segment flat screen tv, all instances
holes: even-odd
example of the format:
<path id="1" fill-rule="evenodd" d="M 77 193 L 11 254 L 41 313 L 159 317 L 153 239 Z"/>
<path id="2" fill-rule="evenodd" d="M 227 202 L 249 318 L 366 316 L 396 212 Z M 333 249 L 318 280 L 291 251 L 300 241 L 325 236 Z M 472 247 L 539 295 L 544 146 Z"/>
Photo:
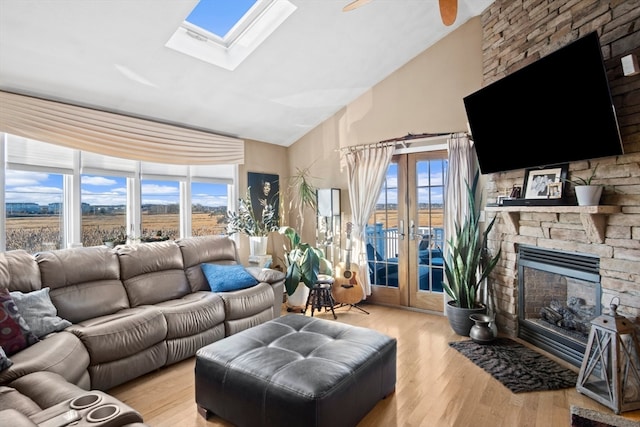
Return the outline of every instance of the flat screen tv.
<path id="1" fill-rule="evenodd" d="M 525 168 L 541 167 L 582 160 L 623 154 L 623 148 L 597 33 L 593 32 L 498 80 L 465 97 L 464 105 L 482 174 Z"/>

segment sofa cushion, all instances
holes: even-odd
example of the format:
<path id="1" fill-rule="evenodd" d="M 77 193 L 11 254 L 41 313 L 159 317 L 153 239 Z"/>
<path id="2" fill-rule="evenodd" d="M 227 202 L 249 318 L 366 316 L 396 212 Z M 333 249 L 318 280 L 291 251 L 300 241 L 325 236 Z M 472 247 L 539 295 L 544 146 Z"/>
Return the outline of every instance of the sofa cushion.
<path id="1" fill-rule="evenodd" d="M 4 426 L 21 427 L 39 427 L 31 419 L 24 414 L 13 408 L 8 409 L 0 410 L 0 425 Z"/>
<path id="2" fill-rule="evenodd" d="M 19 312 L 22 316 L 34 334 L 39 338 L 53 332 L 60 331 L 71 325 L 70 321 L 60 318 L 57 314 L 57 310 L 50 298 L 49 294 L 50 288 L 47 287 L 40 290 L 24 293 L 16 291 L 10 293 L 15 302 Z"/>
<path id="3" fill-rule="evenodd" d="M 121 275 L 131 306 L 136 307 L 142 305 L 151 305 L 181 297 L 191 292 L 183 267 L 183 259 L 179 248 L 174 241 L 157 242 L 119 246 L 116 250 L 120 261 Z"/>
<path id="4" fill-rule="evenodd" d="M 24 292 L 29 292 L 41 288 L 41 280 L 40 271 L 37 263 L 33 255 L 23 250 L 14 250 L 0 253 L 0 288 L 4 287 L 12 291 L 18 290 Z"/>
<path id="5" fill-rule="evenodd" d="M 0 346 L 2 346 L 8 356 L 16 353 L 35 343 L 39 340 L 33 333 L 24 319 L 20 314 L 14 301 L 7 289 L 0 289 Z"/>
<path id="6" fill-rule="evenodd" d="M 240 319 L 254 315 L 272 307 L 274 297 L 272 289 L 270 285 L 265 283 L 258 283 L 256 286 L 231 292 L 225 292 L 219 293 L 224 302 L 225 308 L 225 321 L 227 322 L 231 320 Z"/>
<path id="7" fill-rule="evenodd" d="M 89 354 L 79 339 L 70 332 L 62 331 L 50 335 L 29 347 L 11 356 L 12 367 L 0 372 L 0 384 L 6 384 L 28 374 L 41 371 L 50 371 L 61 375 L 69 382 L 84 388 L 89 387 L 89 381 L 87 369 L 89 365 Z"/>
<path id="8" fill-rule="evenodd" d="M 110 315 L 93 318 L 71 326 L 66 330 L 78 336 L 90 354 L 91 366 L 120 359 L 136 354 L 163 341 L 167 334 L 167 324 L 165 318 L 160 310 L 154 307 L 148 306 L 128 309 Z"/>
<path id="9" fill-rule="evenodd" d="M 227 292 L 246 288 L 257 284 L 258 282 L 254 276 L 248 273 L 246 269 L 241 265 L 220 265 L 203 263 L 201 267 L 212 292 Z"/>
<path id="10" fill-rule="evenodd" d="M 105 391 L 156 370 L 161 368 L 167 364 L 168 356 L 166 341 L 162 341 L 153 346 L 135 353 L 126 357 L 119 358 L 115 360 L 90 366 L 89 371 L 92 389 L 96 389 Z"/>
<path id="11" fill-rule="evenodd" d="M 44 409 L 58 404 L 64 401 L 87 393 L 87 391 L 69 382 L 63 377 L 57 373 L 45 371 L 39 371 L 23 376 L 9 384 L 10 386 L 29 398 L 39 406 Z"/>
<path id="12" fill-rule="evenodd" d="M 212 263 L 224 265 L 233 265 L 238 264 L 238 255 L 236 246 L 234 241 L 227 236 L 218 235 L 214 236 L 202 236 L 180 239 L 176 241 L 181 250 L 183 258 L 185 272 L 192 291 L 199 291 L 210 290 L 209 286 L 201 268 L 201 264 L 206 263 Z"/>
<path id="13" fill-rule="evenodd" d="M 40 268 L 42 279 L 42 287 L 50 287 L 50 297 L 58 312 L 58 316 L 73 323 L 78 323 L 87 319 L 108 315 L 129 307 L 129 303 L 125 289 L 120 279 L 120 267 L 116 253 L 107 247 L 89 247 L 71 248 L 37 253 L 35 257 Z"/>
<path id="14" fill-rule="evenodd" d="M 5 371 L 3 370 L 7 369 L 12 366 L 13 362 L 9 359 L 2 347 L 0 345 L 0 371 Z"/>
<path id="15" fill-rule="evenodd" d="M 224 338 L 225 334 L 225 313 L 223 301 L 219 294 L 203 291 L 199 291 L 187 295 L 182 298 L 164 302 L 153 306 L 161 310 L 167 321 L 168 330 L 166 339 L 167 349 L 167 364 L 171 364 L 193 356 L 198 349 L 217 340 Z"/>
<path id="16" fill-rule="evenodd" d="M 158 304 L 153 306 L 162 312 L 167 322 L 167 334 L 166 339 L 172 339 L 195 335 L 212 328 L 222 323 L 225 318 L 224 303 L 221 297 L 217 294 L 204 291 L 200 291 L 185 296 L 179 299 L 175 299 Z"/>
<path id="17" fill-rule="evenodd" d="M 27 416 L 34 415 L 42 410 L 33 400 L 12 387 L 6 386 L 0 386 L 0 412 L 9 409 L 13 409 Z"/>

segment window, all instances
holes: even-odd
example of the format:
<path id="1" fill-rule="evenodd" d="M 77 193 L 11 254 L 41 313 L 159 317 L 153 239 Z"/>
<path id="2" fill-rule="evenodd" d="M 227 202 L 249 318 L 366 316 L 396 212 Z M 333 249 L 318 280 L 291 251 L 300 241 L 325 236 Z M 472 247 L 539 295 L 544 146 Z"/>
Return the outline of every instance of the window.
<path id="1" fill-rule="evenodd" d="M 62 215 L 64 211 L 63 192 L 63 175 L 15 170 L 7 170 L 5 175 L 6 243 L 6 250 L 23 249 L 33 253 L 39 251 L 57 249 L 63 246 L 63 224 Z"/>
<path id="2" fill-rule="evenodd" d="M 197 28 L 203 29 L 223 39 L 233 27 L 246 26 L 253 21 L 250 16 L 247 16 L 247 12 L 256 4 L 256 0 L 200 0 L 186 19 L 186 24 L 190 24 Z"/>
<path id="3" fill-rule="evenodd" d="M 218 184 L 198 182 L 191 182 L 191 212 L 192 234 L 194 236 L 224 234 L 226 225 L 225 220 L 228 207 L 228 197 L 229 189 L 227 184 Z"/>
<path id="4" fill-rule="evenodd" d="M 420 217 L 420 231 L 424 238 L 422 244 L 434 248 L 444 249 L 444 179 L 446 175 L 447 167 L 447 159 L 440 159 L 436 158 L 417 163 L 417 188 L 418 206 Z"/>
<path id="5" fill-rule="evenodd" d="M 142 199 L 141 208 L 142 228 L 140 238 L 145 239 L 167 237 L 165 238 L 175 239 L 180 237 L 180 186 L 178 181 L 142 180 L 141 185 L 141 193 Z"/>
<path id="6" fill-rule="evenodd" d="M 367 251 L 370 264 L 371 282 L 373 284 L 397 287 L 398 283 L 397 275 L 398 265 L 398 223 L 399 219 L 398 206 L 398 163 L 393 159 L 388 167 L 385 179 L 379 194 L 376 206 L 367 225 Z"/>
<path id="7" fill-rule="evenodd" d="M 172 239 L 194 235 L 220 234 L 224 232 L 224 220 L 237 177 L 237 164 L 185 166 L 136 161 L 81 151 L 7 134 L 0 134 L 4 143 L 0 144 L 0 158 L 7 158 L 0 173 L 0 183 L 4 184 L 0 216 L 5 232 L 0 234 L 0 250 L 24 249 L 30 252 L 68 247 L 76 245 L 91 246 L 100 245 L 118 235 L 123 241 L 128 237 L 139 238 L 146 241 Z"/>
<path id="8" fill-rule="evenodd" d="M 176 31 L 165 45 L 169 48 L 209 63 L 232 71 L 241 63 L 281 25 L 297 8 L 287 0 L 258 0 L 254 1 L 242 0 L 201 0 L 190 15 Z M 209 16 L 210 12 L 222 17 L 217 23 Z"/>
<path id="9" fill-rule="evenodd" d="M 109 241 L 119 243 L 126 239 L 127 231 L 127 219 L 126 215 L 127 199 L 127 186 L 125 177 L 98 175 L 81 175 L 82 242 L 83 246 L 97 246 Z"/>

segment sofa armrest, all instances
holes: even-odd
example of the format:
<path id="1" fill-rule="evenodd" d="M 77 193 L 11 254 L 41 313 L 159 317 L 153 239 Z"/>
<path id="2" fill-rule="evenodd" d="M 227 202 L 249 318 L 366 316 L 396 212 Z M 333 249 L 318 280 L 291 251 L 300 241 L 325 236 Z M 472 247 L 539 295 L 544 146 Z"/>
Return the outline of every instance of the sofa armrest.
<path id="1" fill-rule="evenodd" d="M 254 267 L 246 267 L 247 271 L 260 282 L 268 283 L 271 287 L 273 292 L 273 318 L 279 317 L 281 313 L 281 307 L 284 300 L 284 285 L 286 274 L 278 270 L 268 268 Z"/>
<path id="2" fill-rule="evenodd" d="M 247 271 L 260 282 L 264 282 L 272 285 L 284 280 L 286 276 L 285 273 L 274 269 L 265 268 L 257 267 L 246 267 Z"/>
<path id="3" fill-rule="evenodd" d="M 6 409 L 1 411 L 0 412 L 0 425 L 4 426 L 23 427 L 38 427 L 30 418 L 18 411 L 14 409 Z"/>

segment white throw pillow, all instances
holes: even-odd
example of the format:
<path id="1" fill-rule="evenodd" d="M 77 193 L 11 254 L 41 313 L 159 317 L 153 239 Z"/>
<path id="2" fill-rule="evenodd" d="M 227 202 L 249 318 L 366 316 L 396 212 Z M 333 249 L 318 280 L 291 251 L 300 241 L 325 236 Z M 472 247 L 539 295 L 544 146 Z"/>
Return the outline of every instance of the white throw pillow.
<path id="1" fill-rule="evenodd" d="M 57 314 L 57 310 L 50 299 L 49 292 L 50 288 L 47 287 L 39 290 L 26 293 L 17 291 L 9 292 L 14 301 L 19 313 L 24 319 L 33 333 L 39 338 L 53 332 L 60 331 L 71 325 L 70 321 L 60 318 Z"/>

